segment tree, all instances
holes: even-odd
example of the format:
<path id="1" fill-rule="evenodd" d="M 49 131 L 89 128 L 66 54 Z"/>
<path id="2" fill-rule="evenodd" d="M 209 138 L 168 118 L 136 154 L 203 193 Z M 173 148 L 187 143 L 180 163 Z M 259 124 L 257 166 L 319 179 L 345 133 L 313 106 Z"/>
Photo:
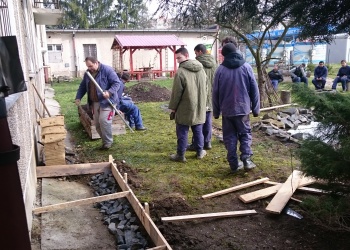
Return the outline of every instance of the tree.
<path id="1" fill-rule="evenodd" d="M 293 85 L 293 91 L 296 96 L 296 101 L 300 104 L 307 108 L 313 107 L 313 113 L 318 124 L 315 135 L 303 141 L 302 146 L 296 151 L 302 163 L 301 167 L 303 171 L 309 175 L 328 181 L 329 185 L 335 192 L 350 193 L 350 158 L 349 154 L 350 150 L 350 100 L 349 96 L 338 93 L 327 93 L 315 94 L 315 92 L 307 88 L 301 86 Z"/>
<path id="2" fill-rule="evenodd" d="M 273 102 L 279 102 L 279 99 L 271 85 L 266 70 L 273 53 L 282 41 L 289 28 L 294 26 L 299 23 L 301 16 L 297 18 L 292 18 L 291 13 L 291 5 L 283 0 L 267 0 L 263 1 L 257 0 L 252 0 L 212 1 L 210 5 L 202 3 L 207 3 L 207 1 L 190 0 L 186 1 L 160 0 L 158 11 L 166 11 L 172 9 L 178 10 L 176 17 L 183 20 L 184 25 L 191 24 L 199 27 L 208 24 L 208 20 L 214 22 L 224 28 L 229 29 L 242 41 L 245 43 L 255 60 L 257 70 L 261 104 L 262 107 L 273 104 Z M 284 28 L 280 37 L 273 43 L 269 32 L 280 25 Z M 263 46 L 267 41 L 272 48 L 267 54 L 265 59 L 262 59 L 262 54 Z M 209 13 L 216 18 L 209 18 L 203 13 Z M 256 29 L 254 35 L 249 35 L 252 31 L 252 29 Z M 207 12 L 204 12 L 203 6 L 207 6 Z"/>
<path id="3" fill-rule="evenodd" d="M 108 27 L 110 23 L 114 17 L 114 12 L 111 8 L 114 0 L 61 0 L 60 4 L 65 13 L 63 23 L 59 28 L 76 28 L 74 29 L 104 28 Z"/>
<path id="4" fill-rule="evenodd" d="M 63 24 L 58 27 L 61 28 L 85 29 L 98 28 L 144 28 L 149 27 L 150 23 L 149 19 L 147 17 L 147 8 L 141 0 L 65 0 L 61 0 L 60 4 L 65 13 Z"/>

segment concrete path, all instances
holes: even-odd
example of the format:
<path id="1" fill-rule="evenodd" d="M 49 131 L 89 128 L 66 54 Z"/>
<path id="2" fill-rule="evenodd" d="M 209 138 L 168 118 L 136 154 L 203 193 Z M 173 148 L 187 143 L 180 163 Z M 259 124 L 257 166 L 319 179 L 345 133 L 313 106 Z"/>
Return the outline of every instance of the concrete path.
<path id="1" fill-rule="evenodd" d="M 98 209 L 93 208 L 91 204 L 42 214 L 36 217 L 34 221 L 37 221 L 37 225 L 32 225 L 41 229 L 41 242 L 32 245 L 32 250 L 80 249 L 82 250 L 99 249 L 116 249 L 115 241 L 115 237 L 108 232 L 108 228 L 102 222 L 103 218 Z M 41 202 L 37 202 L 37 206 L 43 206 L 92 197 L 94 196 L 91 189 L 87 184 L 88 180 L 87 178 L 79 182 L 73 181 L 69 181 L 69 178 L 42 178 L 41 187 L 37 195 L 41 195 Z M 60 115 L 60 109 L 59 103 L 54 99 L 54 91 L 48 84 L 45 89 L 45 104 L 50 112 L 51 116 Z M 66 147 L 74 149 L 69 137 L 68 133 L 65 142 Z"/>

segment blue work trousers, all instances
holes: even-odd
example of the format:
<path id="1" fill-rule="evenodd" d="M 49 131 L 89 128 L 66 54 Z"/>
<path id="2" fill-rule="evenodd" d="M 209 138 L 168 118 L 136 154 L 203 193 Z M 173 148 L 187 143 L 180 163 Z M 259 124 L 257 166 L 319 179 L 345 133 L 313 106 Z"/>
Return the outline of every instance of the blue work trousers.
<path id="1" fill-rule="evenodd" d="M 227 152 L 227 159 L 232 169 L 236 169 L 238 167 L 237 144 L 239 140 L 240 146 L 239 150 L 241 151 L 240 159 L 243 160 L 249 157 L 253 154 L 251 147 L 252 143 L 252 138 L 249 115 L 242 115 L 240 116 L 223 116 L 222 121 L 223 139 Z"/>

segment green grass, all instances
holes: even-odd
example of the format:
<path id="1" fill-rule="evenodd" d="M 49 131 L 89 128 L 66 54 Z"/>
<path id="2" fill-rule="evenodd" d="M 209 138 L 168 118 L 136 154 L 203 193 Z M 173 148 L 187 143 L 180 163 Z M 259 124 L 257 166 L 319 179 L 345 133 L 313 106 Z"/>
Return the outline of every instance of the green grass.
<path id="1" fill-rule="evenodd" d="M 101 144 L 100 140 L 90 140 L 79 121 L 77 109 L 74 103 L 75 96 L 79 81 L 55 84 L 55 97 L 61 106 L 61 113 L 65 115 L 66 127 L 71 133 L 82 162 L 99 162 L 108 161 L 108 155 L 112 155 L 114 159 L 121 161 L 125 160 L 129 166 L 137 171 L 139 176 L 143 179 L 142 188 L 134 190 L 141 201 L 149 201 L 174 194 L 181 194 L 194 204 L 199 201 L 200 196 L 254 180 L 260 177 L 269 177 L 273 180 L 286 179 L 291 170 L 290 148 L 278 141 L 273 140 L 261 134 L 253 133 L 253 141 L 254 161 L 259 167 L 250 173 L 231 174 L 226 159 L 226 150 L 223 144 L 216 140 L 214 135 L 212 142 L 213 148 L 203 160 L 196 159 L 194 152 L 186 152 L 187 163 L 177 163 L 169 160 L 169 155 L 176 152 L 176 145 L 175 122 L 169 120 L 169 113 L 163 109 L 164 103 L 139 103 L 138 106 L 141 111 L 144 123 L 148 130 L 141 132 L 132 133 L 128 131 L 123 135 L 114 136 L 114 143 L 111 149 L 107 151 L 98 150 Z M 167 80 L 163 82 L 154 83 L 170 87 L 171 81 Z M 221 126 L 221 119 L 214 121 L 217 126 Z M 293 164 L 298 162 L 294 160 Z"/>

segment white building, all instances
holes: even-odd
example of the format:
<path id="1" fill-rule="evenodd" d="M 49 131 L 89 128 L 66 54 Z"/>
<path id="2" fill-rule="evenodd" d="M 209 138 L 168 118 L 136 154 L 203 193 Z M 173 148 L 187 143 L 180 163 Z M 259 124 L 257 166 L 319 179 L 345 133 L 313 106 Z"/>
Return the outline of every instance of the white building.
<path id="1" fill-rule="evenodd" d="M 194 49 L 196 45 L 201 43 L 212 48 L 211 53 L 216 59 L 219 44 L 217 39 L 218 33 L 218 29 L 208 29 L 204 30 L 47 30 L 47 52 L 44 57 L 45 65 L 50 66 L 50 77 L 55 76 L 66 76 L 81 77 L 86 70 L 84 59 L 90 55 L 94 56 L 103 63 L 111 66 L 118 70 L 117 62 L 115 52 L 111 48 L 116 35 L 153 35 L 165 35 L 174 34 L 185 44 L 190 54 L 190 58 L 195 58 Z M 150 65 L 155 68 L 159 67 L 158 53 L 154 50 L 142 50 L 135 51 L 133 58 L 134 69 L 142 68 Z M 163 68 L 167 68 L 169 70 L 173 70 L 173 58 L 172 53 L 168 48 L 161 53 L 164 60 Z M 130 59 L 129 53 L 123 54 L 124 65 L 129 65 Z M 124 70 L 130 70 L 128 67 Z"/>
<path id="2" fill-rule="evenodd" d="M 348 63 L 350 60 L 350 36 L 347 34 L 337 34 L 339 35 L 335 35 L 334 40 L 329 44 L 327 44 L 327 57 L 326 62 L 329 63 L 333 63 L 340 64 L 341 59 L 342 60 L 346 60 Z"/>

